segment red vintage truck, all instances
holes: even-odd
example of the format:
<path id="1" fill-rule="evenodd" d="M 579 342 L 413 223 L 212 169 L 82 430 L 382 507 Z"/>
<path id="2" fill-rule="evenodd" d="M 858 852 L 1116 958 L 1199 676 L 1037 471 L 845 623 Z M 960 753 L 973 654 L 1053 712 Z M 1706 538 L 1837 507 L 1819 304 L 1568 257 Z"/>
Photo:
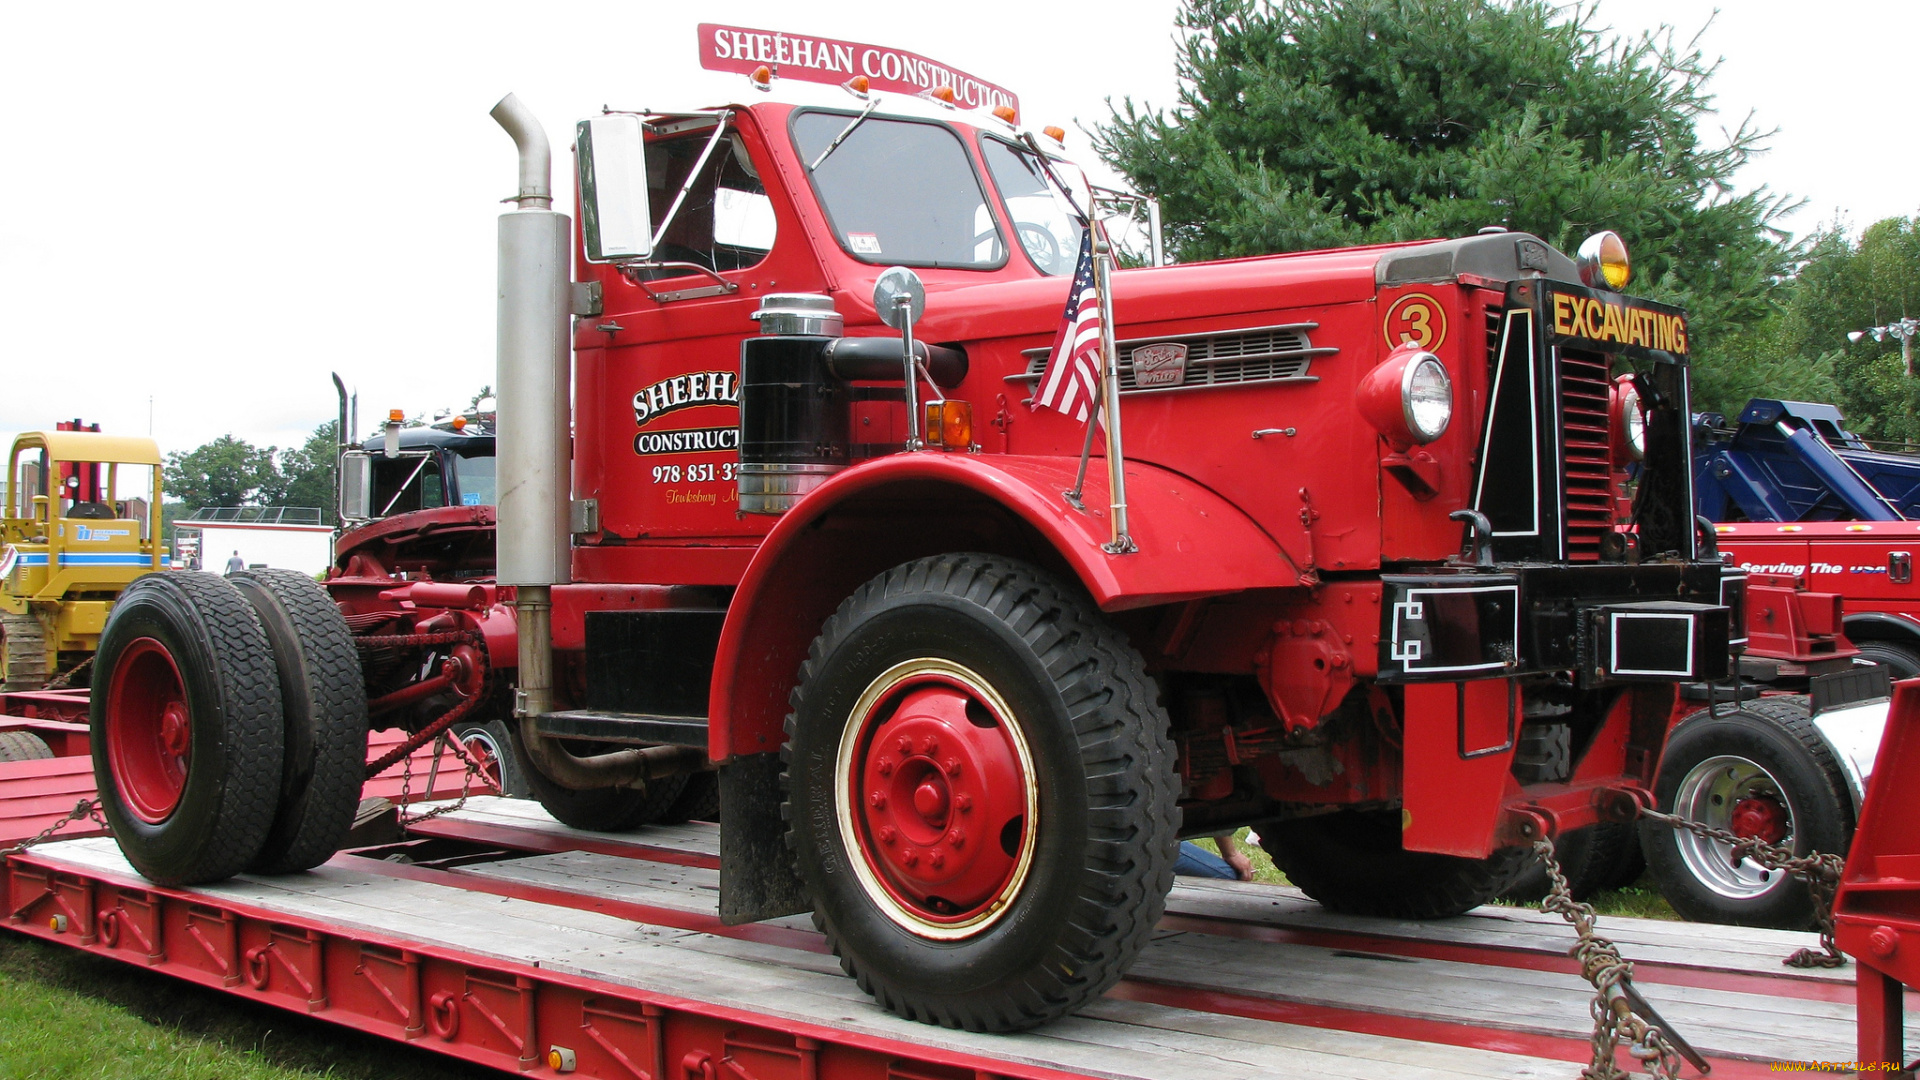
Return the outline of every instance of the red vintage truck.
<path id="1" fill-rule="evenodd" d="M 679 113 L 603 113 L 578 129 L 579 229 L 552 209 L 546 137 L 511 96 L 493 113 L 520 146 L 518 208 L 502 215 L 497 505 L 428 509 L 347 534 L 325 589 L 287 575 L 154 575 L 128 592 L 104 634 L 91 716 L 103 807 L 130 862 L 160 883 L 315 866 L 344 832 L 369 714 L 428 739 L 465 716 L 509 714 L 536 798 L 563 823 L 617 831 L 664 818 L 703 782 L 720 792 L 722 917 L 737 923 L 811 910 L 849 973 L 885 1007 L 918 1020 L 982 1030 L 1017 1030 L 1067 1013 L 1113 984 L 1162 914 L 1178 839 L 1253 824 L 1290 878 L 1331 908 L 1404 917 L 1447 916 L 1497 895 L 1523 868 L 1530 839 L 1631 819 L 1649 794 L 1679 682 L 1723 678 L 1740 595 L 1691 513 L 1686 326 L 1680 311 L 1625 296 L 1626 252 L 1610 235 L 1574 261 L 1535 237 L 1494 229 L 1460 239 L 1112 271 L 1106 301 L 1117 404 L 1098 440 L 1077 417 L 1031 407 L 1083 239 L 1069 202 L 1087 197 L 1058 149 L 1014 120 L 837 76 L 831 86 L 774 78 L 769 68 L 738 84 L 745 103 Z M 1639 461 L 1625 525 L 1615 521 L 1628 462 Z M 1079 479 L 1088 445 L 1117 449 Z"/>

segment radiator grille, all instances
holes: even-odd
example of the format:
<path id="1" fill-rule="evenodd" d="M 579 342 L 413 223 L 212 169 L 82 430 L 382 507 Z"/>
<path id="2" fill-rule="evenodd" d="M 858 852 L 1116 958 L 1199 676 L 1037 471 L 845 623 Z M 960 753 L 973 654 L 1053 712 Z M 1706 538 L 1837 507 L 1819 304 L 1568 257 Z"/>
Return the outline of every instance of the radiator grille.
<path id="1" fill-rule="evenodd" d="M 1606 356 L 1563 349 L 1560 355 L 1561 450 L 1564 497 L 1564 527 L 1569 561 L 1599 561 L 1602 539 L 1613 527 L 1609 427 L 1609 364 Z"/>
<path id="2" fill-rule="evenodd" d="M 1309 369 L 1313 357 L 1337 353 L 1337 347 L 1313 347 L 1308 333 L 1318 325 L 1307 323 L 1214 334 L 1133 339 L 1116 343 L 1121 392 L 1150 392 L 1309 379 Z M 1183 381 L 1171 386 L 1137 387 L 1131 354 L 1138 347 L 1163 343 L 1184 345 L 1188 351 Z M 1010 379 L 1036 384 L 1044 369 L 1049 349 L 1026 350 L 1027 371 Z"/>

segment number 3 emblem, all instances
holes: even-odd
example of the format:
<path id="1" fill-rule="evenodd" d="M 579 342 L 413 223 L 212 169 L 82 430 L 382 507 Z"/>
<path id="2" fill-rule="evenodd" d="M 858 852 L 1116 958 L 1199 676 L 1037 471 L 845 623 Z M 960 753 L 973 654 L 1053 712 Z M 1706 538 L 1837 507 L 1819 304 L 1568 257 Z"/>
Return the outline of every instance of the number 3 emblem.
<path id="1" fill-rule="evenodd" d="M 1384 319 L 1383 330 L 1387 345 L 1391 348 L 1410 343 L 1430 351 L 1439 347 L 1446 339 L 1447 323 L 1444 308 L 1431 296 L 1421 293 L 1410 293 L 1401 297 L 1390 306 Z"/>

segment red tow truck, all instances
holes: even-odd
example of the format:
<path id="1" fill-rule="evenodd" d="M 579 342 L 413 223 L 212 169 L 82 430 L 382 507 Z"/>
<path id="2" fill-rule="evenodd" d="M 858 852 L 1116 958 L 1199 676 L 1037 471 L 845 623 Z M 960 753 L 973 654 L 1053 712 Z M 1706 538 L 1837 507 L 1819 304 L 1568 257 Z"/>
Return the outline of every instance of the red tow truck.
<path id="1" fill-rule="evenodd" d="M 845 973 L 901 1017 L 979 1032 L 1030 1028 L 1087 1006 L 1124 976 L 1162 919 L 1178 839 L 1253 824 L 1294 883 L 1337 912 L 1426 918 L 1466 912 L 1512 882 L 1533 839 L 1631 819 L 1649 795 L 1679 682 L 1723 678 L 1740 584 L 1704 546 L 1690 507 L 1687 330 L 1682 312 L 1625 295 L 1626 250 L 1608 233 L 1571 259 L 1535 237 L 1496 229 L 1457 239 L 1107 272 L 1101 439 L 1077 416 L 1032 407 L 1081 246 L 1089 194 L 1053 140 L 1020 127 L 1014 106 L 964 111 L 951 93 L 900 94 L 809 49 L 813 64 L 764 65 L 737 84 L 743 102 L 687 112 L 604 112 L 578 127 L 579 229 L 551 207 L 547 138 L 513 97 L 493 111 L 521 149 L 517 208 L 502 215 L 497 506 L 428 509 L 348 534 L 325 588 L 288 574 L 154 575 L 127 592 L 105 628 L 92 701 L 93 749 L 104 811 L 126 860 L 158 890 L 319 865 L 339 846 L 357 797 L 368 717 L 401 719 L 423 743 L 466 716 L 507 716 L 536 799 L 567 826 L 614 833 L 670 817 L 699 783 L 719 792 L 718 916 L 729 927 L 810 911 Z M 1626 524 L 1615 523 L 1623 476 L 1638 461 Z"/>

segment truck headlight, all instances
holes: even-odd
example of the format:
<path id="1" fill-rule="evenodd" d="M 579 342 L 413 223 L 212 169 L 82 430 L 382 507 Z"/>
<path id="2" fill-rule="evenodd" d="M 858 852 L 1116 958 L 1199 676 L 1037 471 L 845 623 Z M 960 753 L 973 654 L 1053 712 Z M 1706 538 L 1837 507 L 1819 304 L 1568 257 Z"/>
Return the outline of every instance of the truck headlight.
<path id="1" fill-rule="evenodd" d="M 1396 449 L 1429 443 L 1443 435 L 1449 423 L 1453 404 L 1450 379 L 1442 362 L 1433 353 L 1404 344 L 1362 379 L 1356 395 L 1359 410 Z"/>
<path id="2" fill-rule="evenodd" d="M 1643 460 L 1646 452 L 1646 433 L 1647 419 L 1645 409 L 1631 375 L 1622 375 L 1614 381 L 1612 389 L 1613 406 L 1611 427 L 1614 434 L 1615 457 L 1618 462 Z"/>

